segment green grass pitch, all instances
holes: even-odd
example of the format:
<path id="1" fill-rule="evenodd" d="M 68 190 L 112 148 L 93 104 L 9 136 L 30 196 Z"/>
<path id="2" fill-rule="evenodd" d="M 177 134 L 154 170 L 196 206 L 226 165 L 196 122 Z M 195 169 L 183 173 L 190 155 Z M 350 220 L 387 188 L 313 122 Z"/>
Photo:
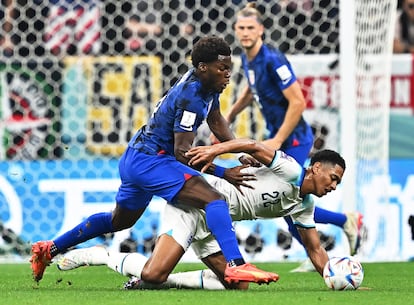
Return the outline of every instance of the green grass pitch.
<path id="1" fill-rule="evenodd" d="M 9 305 L 83 305 L 96 304 L 103 305 L 112 304 L 120 305 L 143 304 L 216 305 L 237 304 L 246 305 L 259 304 L 308 305 L 317 304 L 324 305 L 346 304 L 405 305 L 414 304 L 414 262 L 404 262 L 402 263 L 364 263 L 365 277 L 362 286 L 367 289 L 352 291 L 331 291 L 325 285 L 321 277 L 316 273 L 290 273 L 289 270 L 299 265 L 292 263 L 262 263 L 256 265 L 264 269 L 279 273 L 280 281 L 266 285 L 251 284 L 250 289 L 246 291 L 224 291 L 178 290 L 174 289 L 158 291 L 126 291 L 121 288 L 127 278 L 120 275 L 103 266 L 95 267 L 84 267 L 74 270 L 63 272 L 58 270 L 55 265 L 51 265 L 46 271 L 43 279 L 38 285 L 32 281 L 30 268 L 29 264 L 0 264 L 0 304 Z M 194 270 L 201 268 L 202 264 L 181 264 L 177 266 L 176 271 Z"/>

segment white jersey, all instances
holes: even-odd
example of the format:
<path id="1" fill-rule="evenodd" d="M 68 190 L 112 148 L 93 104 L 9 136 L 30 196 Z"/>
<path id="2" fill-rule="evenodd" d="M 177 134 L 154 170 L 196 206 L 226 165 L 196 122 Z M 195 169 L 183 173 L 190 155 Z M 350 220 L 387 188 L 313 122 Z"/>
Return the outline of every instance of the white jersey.
<path id="1" fill-rule="evenodd" d="M 212 177 L 208 178 L 209 182 L 226 197 L 231 216 L 234 221 L 267 218 L 276 218 L 290 215 L 295 224 L 307 228 L 315 227 L 314 216 L 314 203 L 311 196 L 299 197 L 299 187 L 305 171 L 293 158 L 278 150 L 271 165 L 267 167 L 263 166 L 259 168 L 250 167 L 243 170 L 255 174 L 257 180 L 248 182 L 255 189 L 243 188 L 243 194 L 231 184 L 223 179 Z M 220 251 L 218 244 L 207 227 L 204 210 L 181 205 L 178 208 L 168 203 L 164 211 L 159 234 L 167 234 L 171 236 L 186 250 L 192 244 L 195 253 L 201 258 Z"/>

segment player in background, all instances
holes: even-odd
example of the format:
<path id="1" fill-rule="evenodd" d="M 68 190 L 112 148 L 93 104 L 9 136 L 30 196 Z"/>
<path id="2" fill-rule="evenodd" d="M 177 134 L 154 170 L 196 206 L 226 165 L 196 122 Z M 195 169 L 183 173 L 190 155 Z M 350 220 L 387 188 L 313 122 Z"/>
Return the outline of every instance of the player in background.
<path id="1" fill-rule="evenodd" d="M 217 240 L 224 255 L 226 263 L 224 277 L 227 282 L 247 281 L 259 283 L 277 281 L 279 275 L 263 271 L 245 262 L 240 252 L 225 198 L 202 177 L 200 172 L 187 165 L 189 158 L 184 154 L 191 148 L 197 129 L 205 119 L 211 130 L 222 142 L 235 138 L 220 111 L 219 96 L 229 82 L 231 71 L 231 51 L 229 45 L 222 39 L 214 36 L 200 39 L 194 46 L 192 53 L 192 67 L 169 91 L 158 103 L 147 125 L 143 126 L 131 139 L 126 150 L 119 161 L 119 169 L 121 184 L 116 196 L 116 206 L 113 212 L 94 214 L 71 230 L 51 241 L 40 241 L 33 244 L 31 263 L 34 280 L 39 281 L 53 257 L 73 246 L 106 233 L 119 231 L 131 227 L 142 215 L 155 194 L 174 205 L 181 201 L 190 206 L 205 210 L 207 225 Z M 207 172 L 226 179 L 238 187 L 246 185 L 245 180 L 254 179 L 251 175 L 243 173 L 239 169 L 231 171 L 211 164 Z M 143 274 L 143 280 L 152 280 Z"/>
<path id="2" fill-rule="evenodd" d="M 282 150 L 296 159 L 297 162 L 303 166 L 308 157 L 313 145 L 313 136 L 311 128 L 302 116 L 306 108 L 306 103 L 299 83 L 290 64 L 285 55 L 275 48 L 264 43 L 263 39 L 264 31 L 261 14 L 256 8 L 254 2 L 249 2 L 237 15 L 235 26 L 235 33 L 244 51 L 241 57 L 243 70 L 248 84 L 230 110 L 226 117 L 227 121 L 231 124 L 239 113 L 253 102 L 257 102 L 265 119 L 269 138 L 263 142 L 276 150 Z M 342 228 L 348 239 L 351 255 L 356 254 L 360 243 L 360 231 L 362 224 L 362 215 L 356 212 L 340 213 L 329 211 L 315 206 L 315 223 L 333 224 Z M 291 234 L 302 244 L 300 237 L 295 227 L 288 217 L 286 218 Z M 304 264 L 295 271 L 310 271 L 315 269 L 306 260 Z"/>
<path id="3" fill-rule="evenodd" d="M 401 0 L 401 8 L 397 12 L 397 18 L 396 18 L 394 35 L 393 44 L 393 53 L 414 53 L 414 0 Z"/>
<path id="4" fill-rule="evenodd" d="M 250 167 L 242 170 L 256 176 L 257 180 L 250 181 L 252 188 L 241 187 L 242 193 L 233 185 L 222 179 L 211 177 L 210 183 L 228 199 L 230 215 L 234 221 L 282 217 L 286 216 L 291 217 L 298 230 L 308 254 L 318 272 L 322 275 L 324 266 L 328 260 L 328 256 L 320 241 L 313 217 L 314 207 L 313 195 L 321 197 L 334 190 L 341 181 L 345 170 L 345 162 L 339 154 L 330 150 L 322 150 L 313 156 L 307 169 L 303 168 L 291 157 L 281 151 L 276 151 L 269 147 L 253 140 L 237 139 L 211 146 L 195 147 L 187 154 L 191 157 L 190 164 L 206 164 L 203 170 L 211 166 L 213 158 L 222 153 L 245 151 L 265 165 L 258 167 Z M 161 224 L 160 234 L 150 259 L 138 253 L 107 252 L 105 248 L 97 247 L 73 250 L 65 254 L 58 262 L 58 268 L 62 270 L 70 270 L 83 265 L 105 265 L 126 276 L 137 276 L 127 283 L 127 288 L 192 288 L 219 289 L 230 288 L 223 279 L 226 261 L 212 235 L 207 228 L 204 214 L 200 209 L 189 208 L 183 209 L 167 204 Z M 191 243 L 196 255 L 212 270 L 170 274 Z M 246 284 L 237 288 L 247 288 Z M 146 282 L 140 280 L 145 278 Z"/>

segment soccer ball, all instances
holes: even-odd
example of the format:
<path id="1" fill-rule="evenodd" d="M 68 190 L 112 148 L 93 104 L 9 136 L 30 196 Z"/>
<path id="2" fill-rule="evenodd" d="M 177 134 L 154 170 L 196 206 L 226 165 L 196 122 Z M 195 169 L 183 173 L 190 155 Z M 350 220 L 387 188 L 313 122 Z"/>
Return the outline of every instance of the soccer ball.
<path id="1" fill-rule="evenodd" d="M 348 256 L 346 257 L 333 257 L 329 259 L 324 268 L 323 273 L 324 281 L 328 287 L 334 290 L 354 290 L 358 288 L 361 284 L 363 280 L 364 275 L 364 271 L 362 265 L 357 259 L 353 257 Z"/>

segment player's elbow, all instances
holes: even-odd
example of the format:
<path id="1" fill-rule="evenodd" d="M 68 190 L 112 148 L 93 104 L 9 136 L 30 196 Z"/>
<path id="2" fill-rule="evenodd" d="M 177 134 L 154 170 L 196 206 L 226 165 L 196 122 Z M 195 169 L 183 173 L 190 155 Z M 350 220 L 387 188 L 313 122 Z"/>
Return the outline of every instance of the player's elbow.
<path id="1" fill-rule="evenodd" d="M 303 112 L 306 108 L 306 101 L 304 96 L 302 95 L 304 94 L 299 93 L 289 99 L 289 107 L 291 107 L 297 111 L 299 112 Z"/>
<path id="2" fill-rule="evenodd" d="M 244 145 L 244 152 L 249 153 L 254 153 L 260 151 L 262 147 L 262 144 L 252 139 L 246 139 Z"/>
<path id="3" fill-rule="evenodd" d="M 296 109 L 297 109 L 297 111 L 302 113 L 303 112 L 306 110 L 306 102 L 303 96 L 299 97 L 301 98 L 297 98 L 294 104 Z"/>

